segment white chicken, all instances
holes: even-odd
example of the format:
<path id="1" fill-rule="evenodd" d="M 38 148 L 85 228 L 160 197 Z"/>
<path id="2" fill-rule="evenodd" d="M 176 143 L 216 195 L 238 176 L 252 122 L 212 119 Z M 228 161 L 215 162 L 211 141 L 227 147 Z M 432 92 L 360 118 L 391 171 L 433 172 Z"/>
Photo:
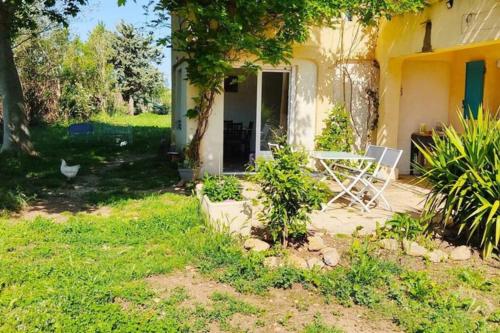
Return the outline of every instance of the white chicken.
<path id="1" fill-rule="evenodd" d="M 61 165 L 60 170 L 62 174 L 68 178 L 68 180 L 72 180 L 70 179 L 75 178 L 80 168 L 80 165 L 70 166 L 68 166 L 65 160 L 61 160 Z"/>

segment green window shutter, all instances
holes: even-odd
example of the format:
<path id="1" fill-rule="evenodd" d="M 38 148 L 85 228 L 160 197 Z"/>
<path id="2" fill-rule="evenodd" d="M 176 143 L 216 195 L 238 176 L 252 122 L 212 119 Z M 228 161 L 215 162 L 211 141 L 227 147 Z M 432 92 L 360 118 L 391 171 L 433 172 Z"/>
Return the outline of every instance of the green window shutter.
<path id="1" fill-rule="evenodd" d="M 468 118 L 471 112 L 474 118 L 477 118 L 478 108 L 483 102 L 484 86 L 485 66 L 485 62 L 482 60 L 478 61 L 474 61 L 466 63 L 466 71 L 465 94 L 465 98 L 463 102 L 464 112 L 465 117 Z"/>

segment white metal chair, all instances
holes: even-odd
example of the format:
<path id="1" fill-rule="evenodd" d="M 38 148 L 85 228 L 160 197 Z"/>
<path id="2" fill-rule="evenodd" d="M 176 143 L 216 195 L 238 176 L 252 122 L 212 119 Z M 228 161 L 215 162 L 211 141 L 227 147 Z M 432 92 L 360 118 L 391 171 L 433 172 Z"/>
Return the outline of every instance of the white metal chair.
<path id="1" fill-rule="evenodd" d="M 367 149 L 365 156 L 371 158 L 370 160 L 361 161 L 357 168 L 354 168 L 336 163 L 335 166 L 347 172 L 335 172 L 339 175 L 350 181 L 347 184 L 337 181 L 343 190 L 329 202 L 323 210 L 342 196 L 347 195 L 351 201 L 350 205 L 359 204 L 365 211 L 369 211 L 371 205 L 380 199 L 383 201 L 388 211 L 392 209 L 383 193 L 395 177 L 395 170 L 403 152 L 404 151 L 400 150 L 378 146 L 370 145 Z M 370 196 L 370 200 L 366 203 L 362 200 L 367 192 Z M 331 175 L 334 172 L 325 165 Z M 360 190 L 355 189 L 359 184 Z M 375 185 L 381 183 L 380 188 Z M 375 165 L 372 172 L 369 170 Z"/>
<path id="2" fill-rule="evenodd" d="M 369 206 L 364 204 L 362 200 L 362 195 L 360 195 L 359 191 L 356 191 L 355 186 L 360 183 L 365 188 L 366 186 L 363 182 L 363 177 L 367 174 L 373 163 L 377 163 L 376 170 L 378 170 L 380 161 L 384 155 L 386 147 L 369 146 L 364 156 L 370 158 L 369 160 L 365 160 L 360 162 L 357 168 L 350 167 L 342 164 L 332 163 L 329 165 L 322 160 L 321 163 L 327 172 L 341 188 L 341 191 L 323 207 L 322 211 L 324 211 L 334 202 L 346 195 L 348 196 L 352 204 L 356 203 L 361 205 L 365 211 L 370 211 Z M 350 181 L 346 184 L 340 180 L 342 177 Z M 334 171 L 334 168 L 339 169 L 343 169 L 343 172 L 338 171 Z M 322 180 L 327 178 L 326 173 L 325 175 Z"/>
<path id="3" fill-rule="evenodd" d="M 362 176 L 360 180 L 364 185 L 364 189 L 359 192 L 363 194 L 367 191 L 371 193 L 371 198 L 366 205 L 368 207 L 380 198 L 384 203 L 388 210 L 392 211 L 392 208 L 388 202 L 384 195 L 384 190 L 388 187 L 395 177 L 396 168 L 402 156 L 403 150 L 389 148 L 385 148 L 385 151 L 381 157 L 379 162 L 373 173 L 367 173 Z M 380 187 L 375 186 L 376 183 L 381 183 Z"/>

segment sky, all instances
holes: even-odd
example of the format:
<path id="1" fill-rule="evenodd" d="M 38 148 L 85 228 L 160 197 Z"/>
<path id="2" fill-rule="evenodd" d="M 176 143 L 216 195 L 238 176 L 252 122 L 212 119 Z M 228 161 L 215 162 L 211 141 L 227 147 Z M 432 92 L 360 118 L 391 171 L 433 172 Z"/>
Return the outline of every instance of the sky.
<path id="1" fill-rule="evenodd" d="M 148 21 L 142 6 L 148 3 L 150 0 L 137 0 L 136 2 L 129 0 L 126 5 L 122 7 L 118 7 L 117 0 L 89 0 L 89 4 L 81 9 L 82 11 L 77 18 L 70 20 L 70 29 L 73 34 L 78 35 L 83 39 L 87 39 L 88 35 L 99 22 L 103 22 L 109 30 L 115 31 L 115 26 L 122 20 L 139 27 L 145 27 Z M 171 56 L 170 49 L 166 48 L 164 50 L 165 57 L 159 69 L 163 72 L 168 85 L 170 86 L 171 82 L 171 67 L 170 69 Z M 168 29 L 164 28 L 155 31 L 156 35 L 163 37 L 171 32 Z"/>

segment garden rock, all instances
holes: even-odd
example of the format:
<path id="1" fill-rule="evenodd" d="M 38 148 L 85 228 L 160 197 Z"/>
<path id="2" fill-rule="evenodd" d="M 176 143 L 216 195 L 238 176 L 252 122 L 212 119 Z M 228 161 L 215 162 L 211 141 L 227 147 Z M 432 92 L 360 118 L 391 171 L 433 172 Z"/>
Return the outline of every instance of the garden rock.
<path id="1" fill-rule="evenodd" d="M 418 257 L 423 257 L 427 255 L 428 254 L 428 250 L 422 246 L 415 242 L 411 241 L 404 240 L 403 243 L 403 247 L 407 255 Z"/>
<path id="2" fill-rule="evenodd" d="M 398 240 L 392 239 L 382 239 L 380 242 L 380 246 L 384 249 L 392 251 L 396 251 L 399 250 L 400 246 L 400 242 Z"/>
<path id="3" fill-rule="evenodd" d="M 315 267 L 323 268 L 325 266 L 324 262 L 320 259 L 316 257 L 312 257 L 307 260 L 307 265 L 309 269 L 313 269 Z"/>
<path id="4" fill-rule="evenodd" d="M 245 249 L 254 251 L 259 252 L 267 250 L 270 248 L 270 245 L 267 243 L 259 239 L 254 238 L 250 238 L 245 241 L 244 246 Z"/>
<path id="5" fill-rule="evenodd" d="M 297 268 L 302 268 L 300 269 L 308 268 L 308 265 L 306 261 L 302 258 L 296 255 L 292 254 L 287 258 L 287 263 L 291 266 Z"/>
<path id="6" fill-rule="evenodd" d="M 332 247 L 324 247 L 324 248 L 320 250 L 320 254 L 324 255 L 326 253 L 332 251 L 336 251 L 336 249 Z"/>
<path id="7" fill-rule="evenodd" d="M 448 259 L 448 255 L 445 252 L 438 249 L 433 251 L 428 254 L 428 259 L 432 262 L 437 263 L 445 261 Z"/>
<path id="8" fill-rule="evenodd" d="M 460 246 L 453 249 L 450 254 L 450 258 L 453 260 L 458 261 L 462 261 L 470 259 L 472 255 L 470 248 L 466 246 Z"/>
<path id="9" fill-rule="evenodd" d="M 323 260 L 325 264 L 331 267 L 335 267 L 339 263 L 340 259 L 340 256 L 338 252 L 335 248 L 330 248 L 330 250 L 323 252 Z"/>
<path id="10" fill-rule="evenodd" d="M 308 237 L 308 250 L 312 252 L 314 252 L 322 250 L 325 246 L 324 242 L 322 238 L 318 236 Z"/>
<path id="11" fill-rule="evenodd" d="M 266 257 L 263 262 L 264 266 L 268 268 L 276 268 L 280 266 L 281 266 L 281 259 L 278 257 L 273 256 L 271 257 Z"/>

